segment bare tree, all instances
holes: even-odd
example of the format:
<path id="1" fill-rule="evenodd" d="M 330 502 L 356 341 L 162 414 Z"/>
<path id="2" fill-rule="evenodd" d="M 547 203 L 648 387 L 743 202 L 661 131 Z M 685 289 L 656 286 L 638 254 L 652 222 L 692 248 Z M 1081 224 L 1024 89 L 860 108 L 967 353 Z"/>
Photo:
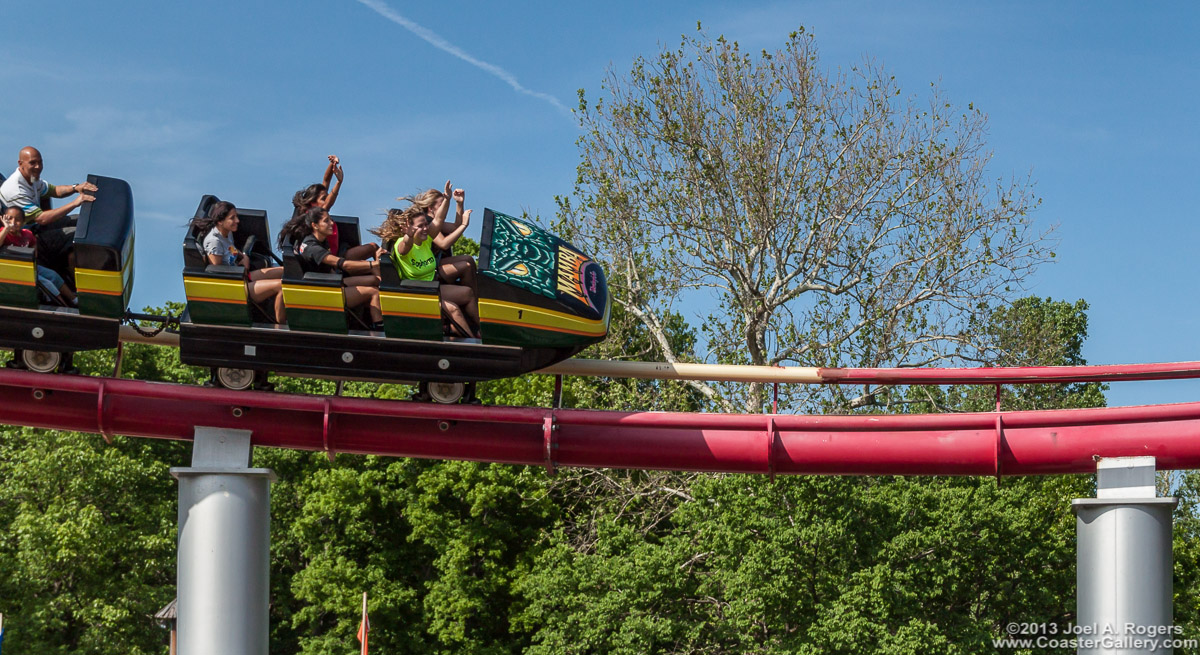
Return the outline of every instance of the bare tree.
<path id="1" fill-rule="evenodd" d="M 862 366 L 918 365 L 981 359 L 984 346 L 970 329 L 1013 293 L 1050 252 L 1047 236 L 1034 228 L 1028 212 L 1038 204 L 1029 179 L 999 180 L 987 177 L 986 116 L 969 104 L 964 110 L 944 100 L 935 85 L 923 97 L 903 96 L 894 78 L 874 62 L 832 74 L 820 68 L 813 38 L 801 29 L 779 51 L 752 56 L 722 37 L 712 40 L 702 32 L 652 59 L 638 58 L 627 77 L 609 73 L 602 98 L 591 105 L 580 92 L 581 158 L 574 197 L 560 199 L 560 229 L 606 261 L 618 303 L 650 329 L 668 361 L 677 359 L 662 325 L 684 303 L 716 306 L 702 321 L 712 361 L 763 365 Z M 766 389 L 751 385 L 741 409 L 758 413 L 766 403 Z M 717 407 L 735 408 L 720 388 L 695 383 Z"/>

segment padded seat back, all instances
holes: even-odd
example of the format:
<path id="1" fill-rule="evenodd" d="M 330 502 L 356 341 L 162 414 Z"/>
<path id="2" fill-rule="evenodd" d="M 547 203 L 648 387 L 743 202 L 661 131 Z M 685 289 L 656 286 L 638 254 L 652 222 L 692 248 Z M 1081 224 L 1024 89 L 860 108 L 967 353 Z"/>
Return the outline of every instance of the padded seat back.
<path id="1" fill-rule="evenodd" d="M 119 179 L 96 175 L 87 175 L 87 181 L 98 188 L 94 200 L 84 203 L 77 218 L 74 240 L 74 279 L 80 314 L 118 319 L 124 316 L 132 293 L 134 278 L 134 252 L 135 230 L 133 196 L 129 183 Z M 59 273 L 68 272 L 65 266 Z"/>
<path id="2" fill-rule="evenodd" d="M 37 308 L 39 304 L 36 281 L 35 249 L 31 248 L 8 246 L 0 249 L 0 305 L 33 309 Z"/>
<path id="3" fill-rule="evenodd" d="M 295 245 L 289 237 L 284 240 L 282 247 L 282 257 L 284 273 L 283 275 L 285 280 L 294 280 L 299 281 L 303 279 L 304 271 L 295 252 Z"/>
<path id="4" fill-rule="evenodd" d="M 361 237 L 358 217 L 348 216 L 340 216 L 330 215 L 331 220 L 336 224 L 338 232 L 338 253 L 333 253 L 339 256 L 343 256 L 348 249 L 361 245 Z"/>
<path id="5" fill-rule="evenodd" d="M 243 270 L 241 266 L 212 265 L 203 250 L 203 240 L 207 234 L 201 234 L 194 224 L 195 219 L 204 218 L 220 199 L 212 195 L 205 195 L 201 199 L 186 231 L 183 244 L 185 294 L 190 318 L 194 324 L 249 326 L 258 321 L 271 321 L 272 316 L 265 307 L 255 304 L 247 294 Z M 243 249 L 251 235 L 255 237 L 252 253 L 261 256 L 251 259 L 259 267 L 265 258 L 262 253 L 270 254 L 268 237 L 269 232 L 264 211 L 238 208 L 239 228 L 233 235 L 235 247 Z"/>
<path id="6" fill-rule="evenodd" d="M 193 223 L 194 219 L 206 216 L 212 205 L 220 200 L 214 195 L 204 195 L 201 200 L 191 222 L 190 220 L 185 236 L 183 246 L 183 253 L 185 270 L 202 271 L 207 267 L 208 261 L 204 254 L 202 245 L 204 236 L 199 234 Z"/>

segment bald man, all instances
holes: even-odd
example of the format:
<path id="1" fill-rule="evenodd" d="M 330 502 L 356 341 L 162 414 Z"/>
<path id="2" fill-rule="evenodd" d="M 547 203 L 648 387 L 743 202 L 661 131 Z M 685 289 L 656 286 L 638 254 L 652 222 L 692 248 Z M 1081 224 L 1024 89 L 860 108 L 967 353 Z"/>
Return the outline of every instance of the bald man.
<path id="1" fill-rule="evenodd" d="M 75 231 L 75 219 L 67 216 L 84 202 L 96 199 L 88 193 L 97 191 L 97 186 L 87 182 L 66 186 L 49 184 L 41 179 L 43 164 L 41 153 L 34 147 L 25 147 L 19 153 L 17 170 L 0 185 L 0 203 L 9 207 L 20 207 L 38 240 L 39 260 L 52 267 L 63 263 L 63 259 L 72 249 Z M 40 203 L 43 198 L 63 198 L 80 194 L 70 202 L 58 208 L 43 210 Z"/>

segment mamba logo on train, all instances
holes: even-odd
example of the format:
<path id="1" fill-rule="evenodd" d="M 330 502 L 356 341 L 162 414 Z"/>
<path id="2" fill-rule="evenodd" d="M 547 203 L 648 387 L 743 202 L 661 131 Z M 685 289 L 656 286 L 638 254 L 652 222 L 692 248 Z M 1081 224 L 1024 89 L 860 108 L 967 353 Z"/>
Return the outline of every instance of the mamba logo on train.
<path id="1" fill-rule="evenodd" d="M 589 257 L 556 236 L 526 221 L 493 211 L 484 230 L 490 232 L 490 247 L 487 255 L 488 265 L 483 274 L 503 283 L 524 289 L 557 301 L 578 311 L 600 316 L 606 312 L 608 303 L 607 287 L 601 267 Z"/>
<path id="2" fill-rule="evenodd" d="M 581 303 L 595 310 L 598 306 L 602 307 L 606 299 L 601 292 L 601 286 L 599 282 L 600 268 L 589 258 L 578 251 L 560 244 L 558 248 L 557 273 L 557 289 L 560 293 Z M 601 296 L 598 303 L 593 296 Z"/>

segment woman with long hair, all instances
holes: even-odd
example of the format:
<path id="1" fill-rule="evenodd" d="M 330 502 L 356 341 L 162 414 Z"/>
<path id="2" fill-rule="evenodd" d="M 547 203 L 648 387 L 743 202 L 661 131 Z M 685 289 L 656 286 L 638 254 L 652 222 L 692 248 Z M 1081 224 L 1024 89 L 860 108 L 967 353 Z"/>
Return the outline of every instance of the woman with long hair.
<path id="1" fill-rule="evenodd" d="M 351 260 L 333 254 L 328 247 L 328 238 L 333 229 L 333 223 L 327 210 L 320 207 L 313 207 L 301 214 L 299 222 L 292 226 L 290 233 L 281 233 L 279 242 L 283 243 L 290 239 L 301 266 L 306 272 L 343 273 L 345 305 L 351 308 L 367 304 L 370 312 L 373 330 L 382 330 L 382 315 L 377 285 L 379 279 L 378 262 Z M 382 249 L 375 254 L 382 254 Z"/>
<path id="2" fill-rule="evenodd" d="M 464 233 L 469 217 L 464 213 L 465 193 L 463 189 L 452 189 L 451 181 L 446 181 L 444 192 L 432 188 L 414 196 L 397 198 L 409 202 L 410 206 L 404 210 L 391 209 L 381 228 L 370 230 L 385 242 L 394 242 L 403 236 L 403 226 L 411 217 L 424 213 L 429 219 L 428 235 L 441 235 L 445 239 L 437 240 L 432 244 L 438 257 L 437 278 L 447 284 L 460 284 L 470 287 L 473 293 L 477 295 L 477 285 L 476 281 L 477 265 L 474 257 L 467 255 L 447 255 L 442 251 L 449 251 L 455 241 Z M 456 201 L 456 223 L 446 222 L 450 197 Z"/>
<path id="3" fill-rule="evenodd" d="M 231 202 L 219 201 L 211 207 L 205 216 L 194 219 L 192 225 L 198 238 L 202 240 L 202 250 L 210 265 L 242 266 L 245 271 L 247 293 L 254 302 L 260 302 L 274 295 L 274 319 L 276 323 L 286 322 L 286 311 L 281 291 L 283 267 L 270 267 L 251 270 L 251 261 L 248 253 L 241 252 L 236 248 L 232 234 L 238 230 L 239 220 L 236 208 Z"/>
<path id="4" fill-rule="evenodd" d="M 296 192 L 292 197 L 293 215 L 284 229 L 289 232 L 300 222 L 301 215 L 309 209 L 317 207 L 330 211 L 337 200 L 344 177 L 339 158 L 335 155 L 328 155 L 329 164 L 326 169 L 321 183 L 312 184 Z M 334 221 L 333 231 L 327 240 L 327 245 L 331 253 L 350 260 L 364 260 L 372 258 L 379 246 L 373 242 L 345 249 L 340 241 L 337 225 Z M 338 182 L 330 189 L 329 184 L 334 176 Z"/>
<path id="5" fill-rule="evenodd" d="M 390 209 L 382 225 L 374 231 L 385 243 L 392 242 L 391 255 L 402 278 L 430 281 L 436 279 L 442 283 L 439 288 L 442 307 L 450 321 L 453 331 L 462 337 L 480 338 L 477 294 L 475 288 L 475 260 L 468 256 L 447 256 L 438 261 L 434 250 L 449 250 L 469 224 L 471 210 L 463 211 L 465 193 L 461 189 L 451 192 L 451 185 L 447 181 L 445 194 L 432 188 L 409 199 L 411 205 L 405 209 Z M 458 202 L 458 220 L 452 227 L 444 222 L 451 194 Z"/>
<path id="6" fill-rule="evenodd" d="M 294 208 L 293 217 L 297 216 L 308 209 L 315 207 L 321 207 L 329 211 L 336 201 L 344 178 L 344 173 L 340 163 L 340 159 L 335 155 L 328 155 L 329 162 L 321 183 L 312 184 L 295 193 L 292 200 Z M 334 175 L 337 179 L 337 183 L 331 190 L 329 184 Z"/>

